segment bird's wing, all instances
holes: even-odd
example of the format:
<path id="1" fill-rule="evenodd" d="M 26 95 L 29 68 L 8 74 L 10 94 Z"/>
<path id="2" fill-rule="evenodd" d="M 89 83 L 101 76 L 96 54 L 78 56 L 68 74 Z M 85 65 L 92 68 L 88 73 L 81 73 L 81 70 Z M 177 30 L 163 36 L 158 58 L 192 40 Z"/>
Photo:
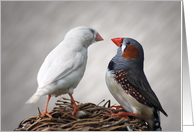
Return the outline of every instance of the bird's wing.
<path id="1" fill-rule="evenodd" d="M 51 55 L 46 58 L 39 71 L 37 79 L 38 81 L 39 87 L 44 86 L 62 78 L 63 78 L 75 70 L 84 63 L 85 60 L 86 62 L 85 56 L 80 52 L 68 52 L 70 53 L 66 53 L 59 55 Z"/>
<path id="2" fill-rule="evenodd" d="M 132 77 L 128 76 L 130 84 L 140 93 L 143 97 L 155 107 L 159 109 L 166 117 L 167 115 L 167 114 L 163 109 L 157 97 L 151 88 L 144 73 L 143 73 L 140 78 L 137 79 L 137 78 Z"/>

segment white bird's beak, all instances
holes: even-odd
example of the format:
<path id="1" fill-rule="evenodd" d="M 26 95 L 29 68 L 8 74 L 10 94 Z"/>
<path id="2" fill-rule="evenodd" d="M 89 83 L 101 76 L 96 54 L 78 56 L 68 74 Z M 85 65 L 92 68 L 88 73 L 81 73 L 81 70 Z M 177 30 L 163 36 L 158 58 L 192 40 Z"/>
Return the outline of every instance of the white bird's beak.
<path id="1" fill-rule="evenodd" d="M 96 35 L 96 41 L 100 41 L 104 40 L 100 35 L 98 32 Z"/>

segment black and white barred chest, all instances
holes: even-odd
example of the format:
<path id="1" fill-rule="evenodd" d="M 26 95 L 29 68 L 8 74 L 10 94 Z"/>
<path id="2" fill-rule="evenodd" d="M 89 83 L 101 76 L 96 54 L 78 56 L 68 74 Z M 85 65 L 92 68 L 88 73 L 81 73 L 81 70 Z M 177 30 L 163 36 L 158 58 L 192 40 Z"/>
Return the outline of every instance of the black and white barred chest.
<path id="1" fill-rule="evenodd" d="M 148 106 L 150 106 L 150 103 L 144 98 L 146 97 L 144 97 L 136 90 L 135 89 L 130 83 L 126 76 L 127 76 L 127 73 L 125 71 L 121 70 L 119 71 L 115 71 L 113 74 L 115 75 L 114 78 L 115 79 L 117 83 L 121 84 L 121 86 L 126 93 L 129 94 L 138 101 L 138 102 Z"/>

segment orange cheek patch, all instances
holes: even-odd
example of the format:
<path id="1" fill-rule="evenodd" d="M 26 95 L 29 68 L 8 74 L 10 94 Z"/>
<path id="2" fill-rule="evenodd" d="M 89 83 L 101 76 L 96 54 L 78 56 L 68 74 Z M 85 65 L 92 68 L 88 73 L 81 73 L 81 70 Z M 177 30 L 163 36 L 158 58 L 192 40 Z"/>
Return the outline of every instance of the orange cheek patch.
<path id="1" fill-rule="evenodd" d="M 132 45 L 131 45 L 127 46 L 127 47 L 122 55 L 122 57 L 124 57 L 126 59 L 131 59 L 135 58 L 139 56 L 139 52 L 138 52 L 137 48 L 136 48 Z"/>

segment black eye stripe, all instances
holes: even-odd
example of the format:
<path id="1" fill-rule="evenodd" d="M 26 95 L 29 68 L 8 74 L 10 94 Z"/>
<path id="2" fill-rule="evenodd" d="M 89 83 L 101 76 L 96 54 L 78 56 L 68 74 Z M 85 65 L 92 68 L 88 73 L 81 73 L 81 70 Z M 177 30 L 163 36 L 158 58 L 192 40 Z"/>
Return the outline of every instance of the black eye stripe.
<path id="1" fill-rule="evenodd" d="M 96 32 L 92 29 L 89 30 L 94 34 Z"/>
<path id="2" fill-rule="evenodd" d="M 92 29 L 89 30 L 91 31 L 93 35 L 93 39 L 94 39 L 95 31 Z"/>
<path id="3" fill-rule="evenodd" d="M 123 45 L 123 40 L 125 39 L 122 39 L 121 46 Z"/>

